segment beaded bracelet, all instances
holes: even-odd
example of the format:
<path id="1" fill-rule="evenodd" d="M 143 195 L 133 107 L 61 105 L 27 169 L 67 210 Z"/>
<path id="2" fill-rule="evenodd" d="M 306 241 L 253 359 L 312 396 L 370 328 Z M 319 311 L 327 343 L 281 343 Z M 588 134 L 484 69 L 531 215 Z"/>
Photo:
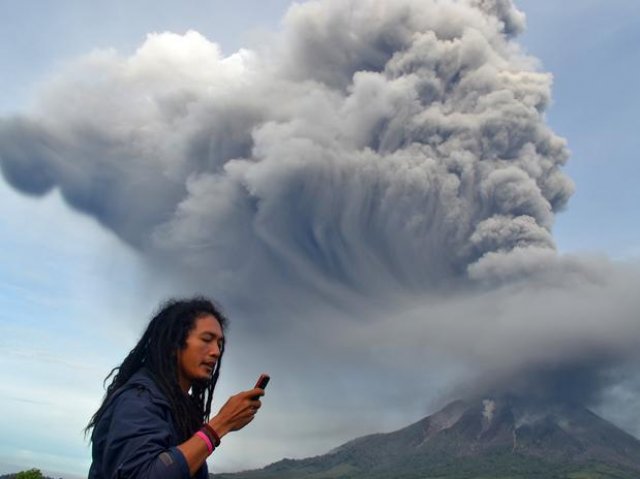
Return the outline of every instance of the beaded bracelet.
<path id="1" fill-rule="evenodd" d="M 207 435 L 211 438 L 213 445 L 214 448 L 219 446 L 221 441 L 220 437 L 214 429 L 208 423 L 204 423 L 202 429 L 200 429 L 207 433 Z"/>
<path id="2" fill-rule="evenodd" d="M 199 431 L 207 436 L 211 443 L 214 450 L 216 447 L 216 443 L 217 441 L 215 437 L 203 426 Z"/>

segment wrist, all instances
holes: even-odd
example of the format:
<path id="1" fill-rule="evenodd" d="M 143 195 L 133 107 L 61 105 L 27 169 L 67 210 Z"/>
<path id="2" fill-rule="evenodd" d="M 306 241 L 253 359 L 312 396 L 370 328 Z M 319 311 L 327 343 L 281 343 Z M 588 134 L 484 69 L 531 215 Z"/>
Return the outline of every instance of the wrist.
<path id="1" fill-rule="evenodd" d="M 226 425 L 225 421 L 224 421 L 217 416 L 213 417 L 208 423 L 211 427 L 218 435 L 220 439 L 224 436 L 229 432 L 230 432 L 230 428 Z"/>
<path id="2" fill-rule="evenodd" d="M 212 454 L 212 453 L 215 448 L 211 438 L 208 435 L 205 429 L 203 428 L 195 433 L 195 437 L 196 436 L 202 440 L 205 444 L 207 448 L 208 455 Z"/>

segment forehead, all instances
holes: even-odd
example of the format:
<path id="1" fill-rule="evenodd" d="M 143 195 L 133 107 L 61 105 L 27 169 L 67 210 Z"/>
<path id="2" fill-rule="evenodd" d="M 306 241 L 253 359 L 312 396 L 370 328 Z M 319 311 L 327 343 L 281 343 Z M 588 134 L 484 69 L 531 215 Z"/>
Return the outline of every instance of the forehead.
<path id="1" fill-rule="evenodd" d="M 207 314 L 198 317 L 194 322 L 192 333 L 197 334 L 210 333 L 217 337 L 223 337 L 223 333 L 222 328 L 220 324 L 216 318 L 211 315 Z"/>

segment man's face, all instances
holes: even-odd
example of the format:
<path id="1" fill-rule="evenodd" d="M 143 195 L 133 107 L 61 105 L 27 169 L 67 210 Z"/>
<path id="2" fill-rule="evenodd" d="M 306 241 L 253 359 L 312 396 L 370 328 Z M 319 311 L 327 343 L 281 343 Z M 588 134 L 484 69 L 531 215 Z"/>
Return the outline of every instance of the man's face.
<path id="1" fill-rule="evenodd" d="M 203 315 L 195 320 L 194 325 L 187 337 L 185 347 L 177 351 L 178 369 L 178 380 L 183 391 L 187 392 L 194 381 L 208 380 L 211 376 L 219 358 L 224 339 L 221 325 L 213 315 Z"/>

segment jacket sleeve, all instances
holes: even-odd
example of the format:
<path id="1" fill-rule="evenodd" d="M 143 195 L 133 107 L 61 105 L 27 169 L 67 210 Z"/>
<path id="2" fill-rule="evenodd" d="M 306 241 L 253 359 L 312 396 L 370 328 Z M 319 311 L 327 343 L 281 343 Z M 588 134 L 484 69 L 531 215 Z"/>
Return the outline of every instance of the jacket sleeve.
<path id="1" fill-rule="evenodd" d="M 171 426 L 163 408 L 152 402 L 148 390 L 131 389 L 122 393 L 116 400 L 103 451 L 104 456 L 102 461 L 104 476 L 110 479 L 190 479 L 188 464 L 183 455 L 172 442 Z"/>

